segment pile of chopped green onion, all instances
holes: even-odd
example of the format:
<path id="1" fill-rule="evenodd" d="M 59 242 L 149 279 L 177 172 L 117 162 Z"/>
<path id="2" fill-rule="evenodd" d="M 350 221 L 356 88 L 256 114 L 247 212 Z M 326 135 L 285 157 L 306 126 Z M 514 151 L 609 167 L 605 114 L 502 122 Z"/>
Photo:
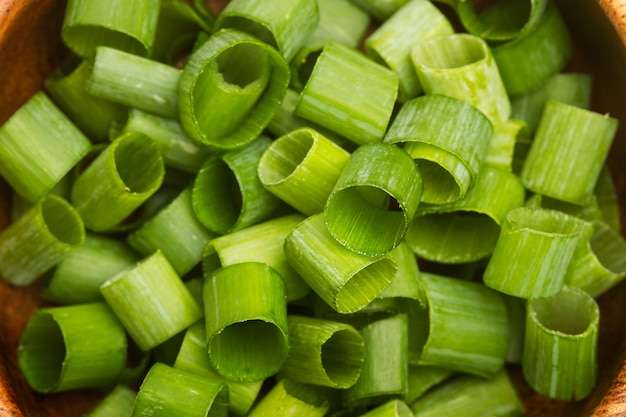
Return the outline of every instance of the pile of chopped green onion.
<path id="1" fill-rule="evenodd" d="M 200 0 L 68 0 L 61 36 L 70 52 L 66 62 L 46 79 L 45 85 L 0 128 L 0 175 L 12 186 L 12 222 L 0 235 L 0 275 L 14 286 L 41 285 L 42 307 L 28 320 L 15 355 L 29 387 L 40 394 L 95 388 L 106 393 L 88 416 L 297 416 L 302 417 L 519 416 L 525 409 L 507 370 L 519 366 L 527 384 L 540 394 L 563 402 L 586 398 L 596 386 L 599 309 L 595 300 L 626 277 L 626 242 L 620 233 L 616 194 L 605 162 L 619 122 L 590 110 L 591 74 L 564 72 L 572 54 L 571 36 L 552 0 L 498 0 L 485 9 L 468 0 L 231 0 L 219 13 Z"/>

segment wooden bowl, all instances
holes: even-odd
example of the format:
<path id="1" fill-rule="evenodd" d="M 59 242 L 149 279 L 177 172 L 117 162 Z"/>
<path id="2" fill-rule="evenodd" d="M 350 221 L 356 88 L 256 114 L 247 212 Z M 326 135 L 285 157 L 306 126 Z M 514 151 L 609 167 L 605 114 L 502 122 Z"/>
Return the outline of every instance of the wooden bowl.
<path id="1" fill-rule="evenodd" d="M 593 111 L 608 113 L 621 120 L 621 124 L 610 155 L 609 164 L 618 189 L 622 224 L 626 224 L 626 115 L 626 2 L 618 0 L 556 0 L 561 12 L 573 34 L 577 46 L 571 69 L 591 71 L 594 75 Z M 0 112 L 0 124 L 4 123 L 16 109 L 41 87 L 44 79 L 60 62 L 67 52 L 59 36 L 66 0 L 0 0 Z M 16 288 L 0 279 L 0 415 L 20 417 L 81 417 L 101 396 L 101 392 L 85 391 L 46 395 L 35 394 L 28 386 L 16 364 L 16 349 L 21 333 L 29 317 L 41 303 L 38 287 Z M 551 400 L 533 392 L 525 383 L 518 369 L 512 368 L 511 373 L 517 389 L 525 404 L 528 416 L 626 416 L 626 303 L 626 281 L 598 299 L 601 309 L 601 326 L 599 346 L 599 382 L 591 395 L 582 401 L 569 403 Z M 5 228 L 9 220 L 10 194 L 8 185 L 0 177 L 0 230 Z M 214 10 L 221 10 L 226 0 L 209 1 Z"/>

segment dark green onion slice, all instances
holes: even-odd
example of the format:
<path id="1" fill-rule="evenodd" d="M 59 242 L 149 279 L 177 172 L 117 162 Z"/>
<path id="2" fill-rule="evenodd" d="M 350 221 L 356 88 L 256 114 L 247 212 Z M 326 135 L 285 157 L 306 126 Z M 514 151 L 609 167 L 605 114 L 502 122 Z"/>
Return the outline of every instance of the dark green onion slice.
<path id="1" fill-rule="evenodd" d="M 45 272 L 52 268 L 83 243 L 85 236 L 83 223 L 79 215 L 71 205 L 64 199 L 53 194 L 49 194 L 41 199 L 0 233 L 0 275 L 6 280 L 14 285 L 21 286 L 30 284 Z"/>
<path id="2" fill-rule="evenodd" d="M 214 272 L 206 274 L 203 289 L 207 343 L 209 359 L 216 372 L 228 379 L 241 382 L 250 382 L 262 380 L 276 374 L 286 360 L 289 350 L 285 289 L 285 285 L 279 273 L 269 266 L 258 262 L 244 262 L 221 268 Z"/>
<path id="3" fill-rule="evenodd" d="M 123 0 L 111 0 L 104 3 L 98 0 L 69 0 L 65 10 L 65 15 L 61 35 L 65 44 L 77 55 L 90 60 L 94 57 L 96 48 L 102 45 L 141 56 L 149 56 L 154 42 L 160 8 L 160 0 L 138 0 L 130 2 Z"/>
<path id="4" fill-rule="evenodd" d="M 566 272 L 579 240 L 583 221 L 564 213 L 548 209 L 520 207 L 510 210 L 505 219 L 496 246 L 484 272 L 483 279 L 486 285 L 506 294 L 522 298 L 545 297 L 558 293 L 563 285 Z"/>
<path id="5" fill-rule="evenodd" d="M 71 200 L 73 204 L 85 223 L 85 227 L 93 231 L 104 231 L 112 229 L 124 220 L 143 203 L 158 190 L 162 183 L 164 174 L 163 161 L 153 140 L 141 133 L 129 132 L 118 138 L 106 147 L 88 167 L 79 176 L 72 187 Z"/>
<path id="6" fill-rule="evenodd" d="M 358 254 L 348 249 L 336 241 L 328 231 L 323 214 L 318 214 L 308 218 L 299 224 L 285 239 L 284 248 L 286 258 L 289 263 L 302 277 L 313 290 L 332 308 L 339 313 L 353 313 L 363 308 L 378 296 L 390 283 L 397 269 L 397 265 L 394 259 L 389 255 L 372 257 Z"/>
<path id="7" fill-rule="evenodd" d="M 584 291 L 574 287 L 564 286 L 558 294 L 549 297 L 530 299 L 527 306 L 526 335 L 522 363 L 522 369 L 525 379 L 533 389 L 543 395 L 563 401 L 580 400 L 589 395 L 596 384 L 597 376 L 597 344 L 599 321 L 599 308 L 594 299 Z"/>
<path id="8" fill-rule="evenodd" d="M 10 117 L 0 128 L 0 174 L 18 194 L 32 204 L 54 187 L 91 149 L 91 144 L 81 131 L 53 103 L 44 92 L 40 91 L 35 94 Z"/>
<path id="9" fill-rule="evenodd" d="M 339 242 L 350 250 L 369 256 L 375 256 L 387 253 L 399 244 L 415 214 L 422 195 L 422 180 L 419 170 L 413 160 L 406 152 L 392 144 L 376 143 L 361 146 L 352 153 L 341 173 L 327 201 L 324 213 L 329 232 Z"/>
<path id="10" fill-rule="evenodd" d="M 125 365 L 127 354 L 127 338 L 124 329 L 109 307 L 103 302 L 97 302 L 70 306 L 41 308 L 31 316 L 21 337 L 17 350 L 18 364 L 30 387 L 37 392 L 44 393 L 58 392 L 85 388 L 106 387 L 114 383 Z"/>
<path id="11" fill-rule="evenodd" d="M 266 189 L 302 213 L 308 216 L 322 212 L 330 194 L 350 156 L 349 152 L 340 147 L 318 132 L 310 128 L 300 128 L 276 139 L 264 152 L 259 162 L 258 169 L 258 175 L 261 182 Z"/>
<path id="12" fill-rule="evenodd" d="M 384 143 L 404 143 L 404 149 L 418 164 L 424 188 L 421 202 L 437 204 L 448 203 L 462 198 L 473 184 L 481 166 L 494 132 L 494 128 L 488 118 L 476 108 L 466 102 L 447 96 L 436 94 L 430 94 L 407 101 L 400 109 L 384 138 Z"/>
<path id="13" fill-rule="evenodd" d="M 289 84 L 289 67 L 284 58 L 273 48 L 251 35 L 235 30 L 230 29 L 217 32 L 192 53 L 186 62 L 178 86 L 179 118 L 184 131 L 191 137 L 200 142 L 220 148 L 229 149 L 240 147 L 256 139 L 267 125 L 280 105 Z M 219 123 L 220 135 L 213 135 L 213 123 Z M 260 58 L 264 65 L 259 65 Z"/>
<path id="14" fill-rule="evenodd" d="M 201 318 L 200 308 L 162 252 L 156 250 L 154 254 L 142 260 L 133 267 L 122 272 L 104 283 L 100 288 L 102 295 L 140 349 L 146 351 L 151 349 L 171 338 L 184 330 L 196 321 Z"/>

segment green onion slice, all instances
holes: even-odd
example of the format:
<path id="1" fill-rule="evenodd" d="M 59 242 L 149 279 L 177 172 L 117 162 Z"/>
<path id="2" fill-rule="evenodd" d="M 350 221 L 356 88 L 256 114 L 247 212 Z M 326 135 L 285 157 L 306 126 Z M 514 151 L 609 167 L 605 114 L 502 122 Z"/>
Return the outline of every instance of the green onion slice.
<path id="1" fill-rule="evenodd" d="M 85 417 L 100 417 L 121 416 L 131 416 L 136 395 L 134 390 L 127 386 L 122 384 L 117 384 L 100 402 L 85 415 Z"/>
<path id="2" fill-rule="evenodd" d="M 366 413 L 361 415 L 360 417 L 414 417 L 413 413 L 409 407 L 404 401 L 398 399 L 394 399 L 386 402 L 378 406 L 370 411 Z"/>
<path id="3" fill-rule="evenodd" d="M 330 394 L 327 388 L 304 384 L 288 379 L 279 379 L 266 395 L 265 394 L 248 415 L 248 417 L 288 417 L 292 416 L 305 417 L 321 417 L 326 416 L 331 404 L 330 398 Z"/>

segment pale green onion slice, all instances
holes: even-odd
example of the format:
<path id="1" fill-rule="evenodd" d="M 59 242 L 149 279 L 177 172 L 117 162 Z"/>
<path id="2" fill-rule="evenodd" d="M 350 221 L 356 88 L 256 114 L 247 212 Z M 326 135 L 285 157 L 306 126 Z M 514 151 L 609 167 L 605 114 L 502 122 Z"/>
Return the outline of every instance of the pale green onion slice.
<path id="1" fill-rule="evenodd" d="M 459 33 L 425 40 L 416 45 L 412 51 L 411 56 L 421 83 L 426 94 L 438 94 L 447 95 L 468 102 L 481 111 L 491 120 L 492 124 L 497 125 L 507 120 L 510 114 L 510 102 L 496 63 L 490 48 L 484 40 L 470 34 Z"/>
<path id="2" fill-rule="evenodd" d="M 165 165 L 171 167 L 190 173 L 197 173 L 206 159 L 214 153 L 212 149 L 192 139 L 185 134 L 180 124 L 177 120 L 163 117 L 149 113 L 136 109 L 129 109 L 126 120 L 120 132 L 120 135 L 130 131 L 142 133 L 152 138 L 159 150 Z"/>
<path id="3" fill-rule="evenodd" d="M 541 13 L 538 21 L 527 31 L 515 39 L 493 47 L 492 52 L 498 66 L 502 80 L 507 90 L 510 95 L 518 95 L 527 93 L 540 87 L 552 76 L 562 70 L 569 61 L 572 54 L 573 46 L 571 37 L 556 5 L 552 1 L 548 1 L 545 6 L 545 10 Z"/>
<path id="4" fill-rule="evenodd" d="M 425 328 L 418 331 L 419 364 L 435 366 L 488 378 L 492 377 L 502 370 L 508 349 L 509 327 L 506 305 L 501 294 L 486 287 L 480 283 L 460 280 L 448 277 L 422 272 L 421 276 L 428 300 L 427 320 Z"/>
<path id="5" fill-rule="evenodd" d="M 102 231 L 111 230 L 125 219 L 159 189 L 163 181 L 164 172 L 163 161 L 153 140 L 141 133 L 129 132 L 118 138 L 106 147 L 77 178 L 72 188 L 71 201 L 82 218 L 87 228 L 93 231 Z"/>
<path id="6" fill-rule="evenodd" d="M 125 269 L 134 265 L 140 258 L 136 252 L 122 241 L 111 237 L 91 233 L 87 233 L 83 244 L 71 251 L 56 267 L 42 294 L 43 298 L 47 301 L 62 304 L 75 304 L 87 302 L 93 302 L 102 300 L 99 288 L 103 283 Z"/>
<path id="7" fill-rule="evenodd" d="M 578 243 L 583 221 L 564 213 L 548 209 L 520 207 L 513 209 L 507 214 L 495 247 L 483 276 L 484 284 L 500 292 L 522 298 L 547 297 L 558 293 L 563 285 L 567 269 Z"/>
<path id="8" fill-rule="evenodd" d="M 329 232 L 339 242 L 350 250 L 369 256 L 383 255 L 397 246 L 402 239 L 417 210 L 422 194 L 422 181 L 420 172 L 413 160 L 406 152 L 392 144 L 374 143 L 361 146 L 352 153 L 335 184 L 324 209 L 324 213 Z"/>
<path id="9" fill-rule="evenodd" d="M 310 288 L 307 284 L 291 266 L 287 261 L 283 248 L 285 237 L 305 218 L 298 214 L 291 214 L 266 221 L 210 240 L 204 248 L 202 262 L 205 273 L 210 272 L 222 267 L 245 262 L 262 262 L 274 268 L 281 276 L 285 283 L 287 301 L 293 301 L 303 298 L 310 292 Z"/>
<path id="10" fill-rule="evenodd" d="M 307 38 L 315 29 L 319 21 L 318 5 L 316 0 L 265 1 L 257 0 L 231 0 L 219 15 L 215 25 L 215 30 L 225 29 L 234 29 L 246 32 L 278 50 L 287 62 L 291 60 L 299 49 L 305 44 Z"/>
<path id="11" fill-rule="evenodd" d="M 61 33 L 64 43 L 78 56 L 92 60 L 97 47 L 103 45 L 140 56 L 149 56 L 153 46 L 160 8 L 160 0 L 141 0 L 130 2 L 123 0 L 112 0 L 105 3 L 98 0 L 70 0 L 67 5 Z"/>
<path id="12" fill-rule="evenodd" d="M 561 200 L 554 199 L 540 194 L 534 194 L 525 201 L 525 206 L 533 208 L 545 208 L 560 211 L 578 218 L 588 221 L 603 220 L 603 214 L 598 204 L 597 198 L 594 194 L 585 205 L 580 205 L 568 203 Z"/>
<path id="13" fill-rule="evenodd" d="M 205 325 L 203 321 L 198 321 L 187 329 L 174 363 L 174 368 L 204 376 L 209 379 L 221 381 L 228 386 L 228 407 L 229 411 L 238 416 L 246 416 L 258 396 L 262 386 L 263 381 L 249 382 L 238 382 L 225 379 L 215 371 L 210 363 L 207 350 L 206 339 Z"/>
<path id="14" fill-rule="evenodd" d="M 419 95 L 423 91 L 411 59 L 411 51 L 416 44 L 426 39 L 453 34 L 454 30 L 449 20 L 432 2 L 423 0 L 412 0 L 407 2 L 383 23 L 370 35 L 365 40 L 365 50 L 372 59 L 389 67 L 398 75 L 399 81 L 398 101 L 403 102 Z"/>
<path id="15" fill-rule="evenodd" d="M 530 136 L 530 132 L 527 123 L 523 121 L 514 119 L 510 119 L 505 122 L 495 127 L 494 134 L 485 155 L 483 163 L 502 169 L 509 171 L 513 171 L 513 167 L 516 145 L 522 141 L 526 140 Z"/>
<path id="16" fill-rule="evenodd" d="M 357 48 L 370 25 L 370 16 L 363 10 L 349 0 L 318 0 L 319 22 L 312 33 L 290 62 L 292 76 L 290 84 L 294 89 L 300 91 L 308 78 L 316 59 L 326 42 L 333 40 L 352 48 Z"/>
<path id="17" fill-rule="evenodd" d="M 236 231 L 255 224 L 272 216 L 280 206 L 281 201 L 263 186 L 258 176 L 257 169 L 262 155 L 272 142 L 267 136 L 261 136 L 254 141 L 243 147 L 212 156 L 206 161 L 198 173 L 194 182 L 192 190 L 193 209 L 199 221 L 209 230 L 219 234 L 224 234 Z"/>
<path id="18" fill-rule="evenodd" d="M 180 276 L 184 276 L 201 261 L 203 251 L 207 242 L 216 237 L 216 234 L 209 231 L 200 223 L 195 214 L 192 205 L 191 187 L 187 187 L 168 205 L 126 237 L 127 243 L 145 257 L 160 249 Z"/>
<path id="19" fill-rule="evenodd" d="M 201 416 L 227 417 L 228 389 L 223 382 L 209 379 L 199 375 L 173 368 L 165 364 L 157 362 L 151 368 L 145 377 L 138 391 L 131 416 L 179 416 L 184 417 Z"/>
<path id="20" fill-rule="evenodd" d="M 506 215 L 512 209 L 523 205 L 526 192 L 518 177 L 512 173 L 484 164 L 474 185 L 463 199 L 451 203 L 438 205 L 432 204 L 421 204 L 406 234 L 406 241 L 416 254 L 423 259 L 446 264 L 456 264 L 472 262 L 488 257 L 494 250 Z"/>
<path id="21" fill-rule="evenodd" d="M 618 200 L 616 187 L 607 164 L 604 167 L 601 171 L 598 180 L 594 189 L 594 194 L 596 198 L 598 206 L 602 215 L 602 220 L 611 227 L 616 230 L 620 230 L 621 223 Z"/>
<path id="22" fill-rule="evenodd" d="M 407 330 L 408 332 L 407 317 L 404 313 L 375 321 L 360 329 L 365 345 L 365 357 L 360 376 L 356 384 L 341 392 L 341 400 L 344 407 L 350 408 L 376 405 L 390 400 L 403 398 L 408 393 L 408 357 L 407 353 L 408 339 Z"/>
<path id="23" fill-rule="evenodd" d="M 147 351 L 164 342 L 184 330 L 196 321 L 201 318 L 200 308 L 161 251 L 156 251 L 154 254 L 142 260 L 133 267 L 122 272 L 104 283 L 100 288 L 102 295 L 138 346 L 143 351 Z"/>
<path id="24" fill-rule="evenodd" d="M 289 83 L 289 68 L 287 62 L 275 49 L 249 34 L 230 29 L 217 32 L 192 53 L 185 64 L 178 87 L 179 118 L 184 131 L 191 137 L 200 142 L 220 148 L 231 149 L 243 146 L 257 138 L 269 122 L 283 99 Z M 213 120 L 222 124 L 220 135 L 212 135 Z M 242 95 L 243 106 L 238 108 L 238 95 Z M 216 100 L 211 106 L 215 93 L 224 100 Z M 257 62 L 260 57 L 265 64 L 259 66 Z M 266 82 L 262 81 L 264 77 L 270 77 Z M 223 104 L 225 112 L 221 112 Z"/>
<path id="25" fill-rule="evenodd" d="M 499 0 L 481 10 L 473 1 L 461 0 L 454 0 L 457 2 L 456 11 L 465 29 L 472 34 L 493 42 L 501 42 L 519 38 L 535 29 L 544 12 L 548 0 Z"/>
<path id="26" fill-rule="evenodd" d="M 398 78 L 394 72 L 380 64 L 376 63 L 357 50 L 334 41 L 328 41 L 316 61 L 313 69 L 301 93 L 294 112 L 298 116 L 323 126 L 343 136 L 357 144 L 363 144 L 381 141 L 389 123 L 398 92 Z"/>
<path id="27" fill-rule="evenodd" d="M 279 273 L 269 266 L 258 262 L 244 262 L 221 268 L 205 276 L 203 288 L 207 343 L 209 359 L 216 372 L 228 379 L 240 382 L 250 382 L 262 380 L 276 374 L 285 362 L 289 351 L 288 330 L 286 307 L 285 285 Z"/>
<path id="28" fill-rule="evenodd" d="M 590 224 L 592 232 L 589 238 L 581 241 L 568 268 L 565 280 L 565 284 L 583 289 L 593 297 L 597 298 L 623 280 L 626 276 L 626 241 L 617 231 L 602 221 L 595 221 Z"/>
<path id="29" fill-rule="evenodd" d="M 524 408 L 523 404 L 505 370 L 488 379 L 467 375 L 461 375 L 441 385 L 414 402 L 410 406 L 415 415 L 421 417 L 454 417 L 462 415 L 466 417 L 501 416 L 516 417 L 524 415 Z"/>
<path id="30" fill-rule="evenodd" d="M 330 194 L 350 156 L 349 152 L 340 147 L 318 132 L 310 128 L 300 128 L 276 139 L 264 152 L 258 164 L 258 175 L 261 182 L 269 191 L 302 213 L 308 216 L 322 212 Z"/>
<path id="31" fill-rule="evenodd" d="M 114 383 L 125 365 L 127 354 L 127 339 L 124 329 L 111 310 L 104 302 L 98 302 L 70 306 L 41 308 L 31 316 L 21 337 L 17 350 L 18 364 L 30 387 L 37 392 L 44 393 L 58 392 L 85 388 L 106 387 Z"/>
<path id="32" fill-rule="evenodd" d="M 544 107 L 548 100 L 556 101 L 576 106 L 581 108 L 588 109 L 590 105 L 592 85 L 592 75 L 588 73 L 558 73 L 548 79 L 542 86 L 535 90 L 526 94 L 511 97 L 511 118 L 527 121 L 531 134 L 534 134 L 539 124 Z"/>
<path id="33" fill-rule="evenodd" d="M 266 395 L 264 395 L 247 416 L 252 417 L 321 417 L 326 416 L 331 404 L 330 395 L 327 388 L 303 384 L 287 379 L 279 379 Z"/>
<path id="34" fill-rule="evenodd" d="M 408 0 L 350 0 L 369 13 L 379 21 L 384 21 L 389 18 L 405 4 L 406 4 Z"/>
<path id="35" fill-rule="evenodd" d="M 121 384 L 117 384 L 100 402 L 85 415 L 85 417 L 100 417 L 123 416 L 131 416 L 136 395 L 136 392 L 128 386 Z"/>
<path id="36" fill-rule="evenodd" d="M 403 401 L 398 399 L 393 399 L 395 400 L 390 400 L 380 405 L 368 412 L 359 416 L 361 417 L 414 417 L 413 413 L 407 404 Z"/>
<path id="37" fill-rule="evenodd" d="M 287 318 L 289 331 L 290 353 L 280 372 L 280 376 L 303 383 L 330 387 L 340 389 L 345 389 L 354 385 L 359 378 L 363 364 L 365 352 L 363 337 L 355 328 L 348 324 L 311 317 L 290 314 Z"/>
<path id="38" fill-rule="evenodd" d="M 526 335 L 522 363 L 522 369 L 525 379 L 533 389 L 543 395 L 563 401 L 580 400 L 588 396 L 596 384 L 597 374 L 597 344 L 599 321 L 599 307 L 591 296 L 582 290 L 574 287 L 564 286 L 560 292 L 550 297 L 530 299 L 527 308 Z"/>
<path id="39" fill-rule="evenodd" d="M 534 192 L 567 202 L 582 205 L 590 199 L 616 133 L 618 121 L 614 118 L 574 106 L 549 100 L 546 106 L 520 175 L 525 186 Z"/>
<path id="40" fill-rule="evenodd" d="M 409 300 L 416 300 L 421 306 L 425 306 L 427 302 L 425 293 L 420 281 L 420 272 L 416 257 L 413 251 L 406 241 L 403 241 L 389 253 L 396 261 L 398 268 L 391 282 L 383 291 L 377 299 L 399 298 Z"/>
<path id="41" fill-rule="evenodd" d="M 23 286 L 30 284 L 45 272 L 52 268 L 83 243 L 85 236 L 85 232 L 82 220 L 73 207 L 64 199 L 53 194 L 49 194 L 41 199 L 0 233 L 0 275 L 6 280 L 14 285 Z"/>
<path id="42" fill-rule="evenodd" d="M 0 128 L 0 174 L 18 194 L 32 204 L 54 187 L 89 151 L 91 147 L 90 142 L 47 96 L 44 92 L 40 91 L 35 94 L 8 119 Z"/>
<path id="43" fill-rule="evenodd" d="M 409 362 L 408 375 L 408 392 L 405 398 L 406 403 L 411 404 L 426 393 L 432 388 L 442 383 L 455 373 L 451 370 L 435 366 L 419 365 L 414 365 Z"/>
<path id="44" fill-rule="evenodd" d="M 362 255 L 351 251 L 336 241 L 328 231 L 323 214 L 318 214 L 308 218 L 299 224 L 285 239 L 284 248 L 286 258 L 289 263 L 302 277 L 305 281 L 326 303 L 339 313 L 353 313 L 363 308 L 378 296 L 390 283 L 397 269 L 397 265 L 394 259 L 388 255 L 374 257 Z"/>
<path id="45" fill-rule="evenodd" d="M 93 96 L 86 91 L 87 84 L 93 70 L 91 62 L 84 60 L 69 70 L 65 70 L 63 64 L 45 79 L 44 88 L 46 92 L 66 115 L 94 142 L 103 142 L 108 141 L 110 125 L 124 114 L 124 107 L 116 103 Z"/>
<path id="46" fill-rule="evenodd" d="M 423 182 L 423 193 L 421 201 L 426 203 L 441 204 L 451 202 L 462 198 L 473 184 L 478 173 L 495 130 L 487 117 L 472 105 L 452 97 L 436 94 L 423 96 L 407 101 L 400 109 L 384 138 L 384 143 L 404 143 L 403 149 L 417 162 Z"/>

